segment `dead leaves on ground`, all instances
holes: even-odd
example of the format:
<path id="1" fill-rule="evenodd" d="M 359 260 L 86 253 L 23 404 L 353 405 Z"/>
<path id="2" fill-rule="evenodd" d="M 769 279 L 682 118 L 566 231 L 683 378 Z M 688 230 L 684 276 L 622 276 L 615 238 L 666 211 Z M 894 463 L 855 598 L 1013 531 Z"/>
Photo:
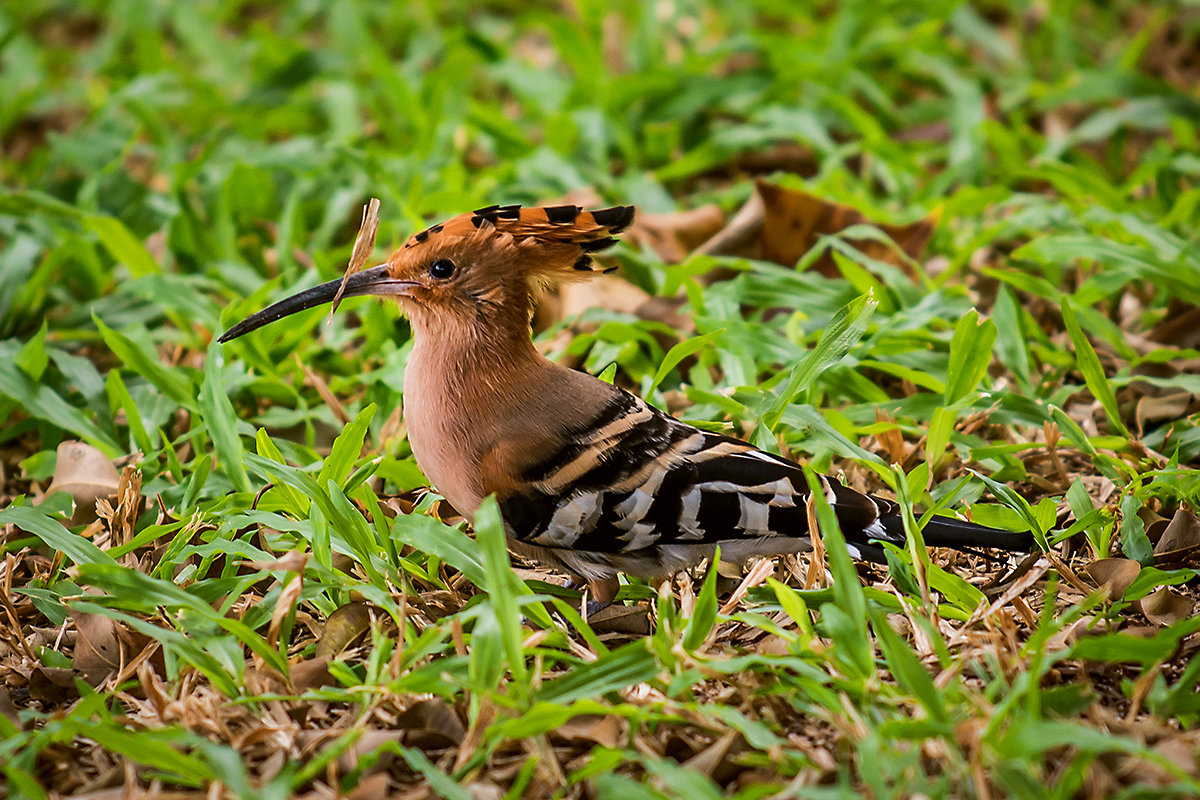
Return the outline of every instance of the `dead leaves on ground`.
<path id="1" fill-rule="evenodd" d="M 10 625 L 0 638 L 0 714 L 19 724 L 18 708 L 63 709 L 77 697 L 76 679 L 109 690 L 136 679 L 137 687 L 118 692 L 132 727 L 180 726 L 235 747 L 257 780 L 271 780 L 289 760 L 305 760 L 354 737 L 325 772 L 330 784 L 357 770 L 360 778 L 352 797 L 389 797 L 400 787 L 411 797 L 429 796 L 418 772 L 395 754 L 400 746 L 418 749 L 443 773 L 460 768 L 475 754 L 487 724 L 471 720 L 462 703 L 386 693 L 363 714 L 305 693 L 336 685 L 336 661 L 363 661 L 376 636 L 396 637 L 395 621 L 360 600 L 341 605 L 322 622 L 299 610 L 307 556 L 290 552 L 275 561 L 243 563 L 239 569 L 275 573 L 252 588 L 253 594 L 279 588 L 266 639 L 276 647 L 294 616 L 289 653 L 313 653 L 292 657 L 283 676 L 252 655 L 245 664 L 245 689 L 263 698 L 256 713 L 231 702 L 191 671 L 169 683 L 158 642 L 115 619 L 74 609 L 60 630 L 34 627 L 38 611 L 19 595 L 11 605 Z M 759 181 L 750 200 L 728 220 L 714 205 L 669 215 L 642 214 L 628 236 L 669 264 L 696 254 L 744 256 L 792 267 L 822 239 L 857 225 L 872 224 L 892 242 L 867 237 L 849 241 L 869 258 L 911 272 L 939 222 L 936 214 L 903 226 L 872 222 L 856 209 L 793 189 Z M 1164 586 L 1128 602 L 1124 597 L 1144 569 L 1129 558 L 1105 558 L 1086 563 L 1065 561 L 1033 560 L 1006 583 L 986 589 L 991 605 L 957 628 L 936 620 L 959 659 L 993 660 L 1014 675 L 1023 668 L 1021 644 L 1043 610 L 1038 605 L 1053 572 L 1068 576 L 1056 599 L 1062 608 L 1099 592 L 1126 609 L 1113 621 L 1087 616 L 1046 642 L 1047 654 L 1059 654 L 1082 639 L 1107 633 L 1106 623 L 1145 637 L 1194 614 L 1194 591 Z M 541 760 L 530 791 L 548 793 L 598 745 L 613 748 L 636 739 L 638 751 L 672 759 L 733 791 L 762 776 L 742 759 L 748 747 L 739 733 L 707 727 L 703 719 L 646 732 L 616 714 L 576 715 L 540 739 L 507 743 L 490 754 L 485 769 L 464 781 L 476 794 L 501 793 L 531 757 Z M 79 442 L 63 443 L 49 493 L 66 492 L 75 500 L 77 524 L 103 549 L 129 542 L 145 505 L 136 466 L 119 469 L 101 453 Z M 539 310 L 543 320 L 571 319 L 594 305 L 654 321 L 685 335 L 692 329 L 670 298 L 653 298 L 627 281 L 607 278 L 571 287 Z M 1187 392 L 1162 391 L 1142 380 L 1119 390 L 1122 412 L 1142 434 L 1199 410 L 1200 399 Z M 1195 567 L 1200 559 L 1200 522 L 1183 507 L 1169 518 L 1146 518 L 1157 567 Z M 1087 467 L 1082 455 L 1062 445 L 1059 433 L 1049 425 L 1041 434 L 1045 446 L 1021 456 L 1037 490 L 1060 493 Z M 833 777 L 839 766 L 830 754 L 852 730 L 824 730 L 820 721 L 793 722 L 788 741 L 804 751 L 817 776 Z M 1137 346 L 1140 350 L 1196 346 L 1196 309 L 1174 303 Z M 60 762 L 60 791 L 106 793 L 115 773 L 103 749 L 92 749 L 72 767 Z M 644 606 L 614 605 L 589 621 L 603 642 L 625 641 L 651 632 L 653 619 Z M 462 609 L 473 590 L 458 581 L 447 589 L 430 585 L 408 600 L 414 621 L 424 627 Z M 766 655 L 789 653 L 786 640 L 751 626 L 729 622 L 714 633 L 713 646 Z M 892 419 L 880 413 L 876 445 L 893 462 L 910 465 L 920 454 L 920 444 L 907 443 Z M 1122 786 L 1145 762 L 1106 758 L 1087 777 L 1096 786 Z M 890 617 L 931 670 L 939 657 L 920 624 L 906 615 Z M 6 577 L 43 575 L 51 563 L 45 554 L 27 553 L 9 560 Z M 720 612 L 733 613 L 748 591 L 773 571 L 763 560 L 728 598 Z M 146 572 L 163 554 L 148 545 L 122 557 L 123 565 Z M 1096 505 L 1116 505 L 1116 486 L 1083 478 Z M 750 685 L 744 696 L 718 685 L 710 702 L 737 704 L 751 714 Z M 1172 758 L 1188 746 L 1186 737 L 1166 736 L 1146 740 Z M 1152 362 L 1147 377 L 1172 377 L 1195 365 Z M 663 701 L 651 687 L 642 683 L 624 693 L 631 703 Z M 827 275 L 838 274 L 838 264 L 827 251 L 806 267 Z M 69 658 L 70 667 L 42 664 L 42 647 Z M 1105 716 L 1126 696 L 1118 692 L 1093 708 Z M 677 588 L 684 608 L 696 598 L 686 579 Z M 965 575 L 978 572 L 968 557 L 952 556 Z M 987 413 L 963 422 L 968 429 L 989 425 Z M 1180 644 L 1180 658 L 1195 651 L 1195 638 Z M 720 270 L 700 276 L 705 283 L 724 278 Z M 1102 414 L 1087 412 L 1102 426 Z"/>
<path id="2" fill-rule="evenodd" d="M 897 267 L 911 273 L 936 228 L 939 212 L 903 226 L 874 221 L 855 208 L 759 179 L 749 200 L 728 221 L 715 204 L 664 214 L 639 213 L 625 238 L 635 246 L 651 250 L 665 264 L 676 264 L 693 255 L 732 256 L 768 261 L 792 268 L 826 236 L 837 234 L 855 226 L 870 225 L 878 229 L 885 238 L 859 237 L 846 240 L 869 260 Z M 681 311 L 683 297 L 654 297 L 619 275 L 602 279 L 564 285 L 540 299 L 534 321 L 534 330 L 544 330 L 561 321 L 576 319 L 588 309 L 600 308 L 668 326 L 678 335 L 653 334 L 664 351 L 694 332 L 694 322 Z M 827 248 L 807 268 L 826 276 L 839 275 L 840 268 Z M 724 266 L 716 266 L 696 278 L 702 285 L 733 278 L 738 273 Z M 547 346 L 551 350 L 561 350 L 569 343 L 574 333 L 592 328 L 578 323 Z"/>
<path id="3" fill-rule="evenodd" d="M 874 224 L 895 243 L 899 250 L 877 240 L 852 240 L 856 248 L 872 259 L 908 268 L 908 260 L 919 258 L 936 228 L 939 213 L 912 223 L 900 226 L 870 221 L 858 210 L 842 204 L 827 201 L 805 192 L 759 181 L 755 188 L 763 201 L 764 217 L 760 243 L 762 259 L 786 266 L 793 265 L 817 243 L 821 236 L 835 234 L 857 225 Z M 826 276 L 839 275 L 839 269 L 829 252 L 824 252 L 811 268 Z"/>
<path id="4" fill-rule="evenodd" d="M 875 239 L 851 238 L 850 242 L 870 259 L 911 270 L 911 262 L 920 258 L 937 225 L 939 212 L 903 226 L 870 219 L 858 209 L 796 189 L 758 179 L 751 199 L 723 225 L 716 225 L 718 212 L 712 205 L 672 214 L 640 215 L 627 235 L 637 244 L 651 248 L 665 263 L 677 263 L 692 254 L 735 256 L 769 261 L 787 267 L 795 266 L 824 236 L 837 234 L 859 225 L 873 225 L 892 240 L 892 245 Z M 839 274 L 839 269 L 827 251 L 809 267 L 828 277 Z"/>
<path id="5" fill-rule="evenodd" d="M 120 473 L 109 459 L 96 448 L 79 441 L 68 441 L 58 445 L 56 466 L 52 481 L 47 491 L 47 497 L 61 491 L 69 494 L 75 502 L 75 513 L 70 521 L 71 525 L 85 524 L 97 518 L 97 501 L 115 498 L 120 480 Z"/>

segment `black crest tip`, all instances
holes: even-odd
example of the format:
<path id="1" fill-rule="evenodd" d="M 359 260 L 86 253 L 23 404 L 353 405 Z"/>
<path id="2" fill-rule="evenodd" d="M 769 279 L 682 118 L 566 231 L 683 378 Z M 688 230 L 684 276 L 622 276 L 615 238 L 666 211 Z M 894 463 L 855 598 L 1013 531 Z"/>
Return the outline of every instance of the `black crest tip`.
<path id="1" fill-rule="evenodd" d="M 547 207 L 543 209 L 549 222 L 553 224 L 569 224 L 574 222 L 581 210 L 578 206 L 570 205 Z"/>
<path id="2" fill-rule="evenodd" d="M 581 242 L 580 246 L 585 252 L 590 253 L 606 249 L 616 244 L 618 240 L 612 237 L 605 238 Z"/>
<path id="3" fill-rule="evenodd" d="M 607 228 L 613 233 L 619 233 L 627 228 L 633 221 L 635 214 L 635 206 L 614 206 L 614 207 L 598 210 L 591 212 L 596 223 Z"/>

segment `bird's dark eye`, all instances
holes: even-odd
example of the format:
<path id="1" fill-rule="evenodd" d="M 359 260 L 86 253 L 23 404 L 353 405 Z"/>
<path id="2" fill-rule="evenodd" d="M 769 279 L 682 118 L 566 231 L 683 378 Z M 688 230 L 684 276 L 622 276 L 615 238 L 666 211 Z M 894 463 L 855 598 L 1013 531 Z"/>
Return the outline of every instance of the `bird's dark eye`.
<path id="1" fill-rule="evenodd" d="M 451 261 L 447 259 L 439 259 L 432 262 L 429 268 L 429 274 L 434 278 L 440 280 L 445 280 L 453 276 L 456 268 L 455 264 Z"/>

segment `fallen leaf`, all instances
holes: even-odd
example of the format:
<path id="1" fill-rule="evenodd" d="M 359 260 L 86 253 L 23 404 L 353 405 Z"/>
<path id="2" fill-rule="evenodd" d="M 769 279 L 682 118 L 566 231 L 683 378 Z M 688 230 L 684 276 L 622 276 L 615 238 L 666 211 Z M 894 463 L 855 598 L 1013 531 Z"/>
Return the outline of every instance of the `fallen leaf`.
<path id="1" fill-rule="evenodd" d="M 620 605 L 611 605 L 589 616 L 587 621 L 595 632 L 614 632 L 644 635 L 649 633 L 650 627 L 647 608 L 641 605 L 630 606 Z"/>
<path id="2" fill-rule="evenodd" d="M 1103 630 L 1092 631 L 1092 627 L 1095 621 L 1093 616 L 1087 615 L 1061 629 L 1048 638 L 1042 648 L 1042 652 L 1046 654 L 1056 653 L 1065 650 L 1086 636 L 1097 635 L 1104 632 Z"/>
<path id="3" fill-rule="evenodd" d="M 613 276 L 585 283 L 569 283 L 561 286 L 558 295 L 559 308 L 557 312 L 559 320 L 572 318 L 591 308 L 601 308 L 620 313 L 632 314 L 651 297 L 647 293 L 624 279 Z"/>
<path id="4" fill-rule="evenodd" d="M 710 255 L 754 257 L 758 255 L 758 246 L 765 220 L 765 210 L 762 196 L 757 190 L 720 231 L 716 233 L 696 249 L 697 254 Z"/>
<path id="5" fill-rule="evenodd" d="M 1172 345 L 1181 349 L 1190 349 L 1200 346 L 1200 306 L 1194 306 L 1180 301 L 1170 303 L 1166 314 L 1147 335 L 1149 339 L 1163 344 Z"/>
<path id="6" fill-rule="evenodd" d="M 852 207 L 827 201 L 807 192 L 786 188 L 759 179 L 755 186 L 763 199 L 765 216 L 761 237 L 761 258 L 790 268 L 819 241 L 820 236 L 836 233 L 857 224 L 873 224 L 890 237 L 909 258 L 918 259 L 931 237 L 938 221 L 937 213 L 907 225 L 893 225 L 874 222 Z M 871 240 L 855 240 L 853 245 L 871 258 L 908 269 L 906 262 L 883 242 Z M 838 276 L 839 270 L 830 253 L 823 253 L 811 268 L 825 276 Z"/>
<path id="7" fill-rule="evenodd" d="M 1192 403 L 1193 395 L 1189 392 L 1184 391 L 1158 396 L 1145 396 L 1138 400 L 1135 409 L 1135 418 L 1138 432 L 1145 432 L 1151 424 L 1184 419 Z"/>
<path id="8" fill-rule="evenodd" d="M 698 247 L 722 230 L 725 225 L 725 217 L 720 208 L 713 203 L 693 209 L 661 214 L 639 213 L 625 237 L 638 244 L 650 247 L 665 263 L 677 263 L 683 261 Z"/>
<path id="9" fill-rule="evenodd" d="M 361 778 L 353 789 L 346 794 L 346 800 L 386 800 L 392 796 L 391 789 L 391 778 L 387 772 L 379 771 L 367 775 Z"/>
<path id="10" fill-rule="evenodd" d="M 76 637 L 73 661 L 74 670 L 91 685 L 96 686 L 127 665 L 150 643 L 150 638 L 131 629 L 125 624 L 102 615 L 71 610 L 70 615 L 76 629 Z"/>
<path id="11" fill-rule="evenodd" d="M 299 693 L 327 686 L 337 685 L 337 681 L 333 677 L 328 667 L 329 659 L 326 655 L 317 657 L 289 665 L 289 675 L 293 689 Z"/>
<path id="12" fill-rule="evenodd" d="M 283 623 L 288 619 L 289 615 L 293 615 L 300 598 L 304 583 L 302 570 L 295 572 L 289 572 L 275 603 L 268 629 L 268 643 L 273 647 L 277 646 Z"/>
<path id="13" fill-rule="evenodd" d="M 466 787 L 472 800 L 502 800 L 507 796 L 504 790 L 498 785 L 489 781 L 476 780 L 469 783 Z M 526 797 L 535 798 L 547 798 L 558 795 L 554 787 L 541 784 L 535 779 L 526 790 Z"/>
<path id="14" fill-rule="evenodd" d="M 1110 601 L 1119 600 L 1140 572 L 1141 566 L 1135 560 L 1124 558 L 1108 558 L 1097 560 L 1087 565 L 1084 571 L 1095 583 L 1098 587 L 1105 591 Z"/>
<path id="15" fill-rule="evenodd" d="M 1145 530 L 1146 535 L 1150 542 L 1156 546 L 1160 542 L 1165 531 L 1169 526 L 1169 520 L 1159 517 L 1146 525 Z"/>
<path id="16" fill-rule="evenodd" d="M 349 603 L 336 609 L 328 618 L 316 647 L 317 656 L 335 657 L 366 633 L 370 628 L 372 617 L 371 607 L 365 603 Z"/>
<path id="17" fill-rule="evenodd" d="M 1200 775 L 1200 732 L 1194 730 L 1170 736 L 1155 746 L 1156 752 L 1193 777 Z"/>
<path id="18" fill-rule="evenodd" d="M 292 572 L 297 573 L 303 572 L 308 560 L 308 553 L 300 550 L 293 550 L 288 552 L 280 558 L 272 561 L 257 561 L 247 560 L 242 563 L 255 570 Z"/>
<path id="19" fill-rule="evenodd" d="M 18 716 L 18 712 L 11 700 L 11 696 L 8 689 L 5 685 L 0 684 L 0 715 L 6 718 L 13 726 L 19 730 L 23 728 L 23 724 Z"/>
<path id="20" fill-rule="evenodd" d="M 100 676 L 99 680 L 93 681 L 89 678 L 89 682 L 96 686 L 105 677 L 120 668 L 121 664 L 120 644 L 117 631 L 118 623 L 114 620 L 104 616 L 71 610 L 71 617 L 75 624 L 77 635 L 73 661 L 74 668 L 84 674 Z"/>
<path id="21" fill-rule="evenodd" d="M 404 742 L 405 732 L 401 730 L 366 730 L 360 738 L 338 756 L 337 761 L 338 770 L 342 774 L 346 774 L 358 768 L 365 757 L 373 755 L 385 744 L 392 742 Z M 386 752 L 377 758 L 372 766 L 366 772 L 386 772 L 394 759 L 394 753 Z"/>
<path id="22" fill-rule="evenodd" d="M 702 773 L 712 778 L 719 769 L 726 764 L 731 754 L 731 750 L 740 738 L 740 733 L 732 730 L 725 733 L 712 744 L 689 759 L 681 765 L 689 770 Z"/>
<path id="23" fill-rule="evenodd" d="M 769 634 L 756 643 L 752 651 L 760 655 L 779 656 L 791 655 L 790 642 L 777 634 Z"/>
<path id="24" fill-rule="evenodd" d="M 33 669 L 29 676 L 28 690 L 32 699 L 55 706 L 61 705 L 79 696 L 75 681 L 77 673 L 74 669 L 44 667 L 38 666 Z"/>
<path id="25" fill-rule="evenodd" d="M 1181 595 L 1164 586 L 1139 601 L 1139 608 L 1149 621 L 1160 626 L 1165 626 L 1177 623 L 1191 616 L 1194 605 L 1192 598 Z"/>
<path id="26" fill-rule="evenodd" d="M 581 714 L 570 719 L 555 729 L 554 734 L 568 742 L 589 742 L 609 748 L 614 748 L 624 741 L 626 734 L 626 725 L 625 720 L 614 715 Z"/>
<path id="27" fill-rule="evenodd" d="M 451 707 L 438 697 L 428 700 L 419 701 L 399 715 L 394 723 L 394 727 L 406 731 L 405 744 L 425 750 L 440 749 L 460 744 L 466 733 L 465 728 Z"/>
<path id="28" fill-rule="evenodd" d="M 52 481 L 47 491 L 47 496 L 57 492 L 66 492 L 75 500 L 75 512 L 70 522 L 71 526 L 89 523 L 97 518 L 96 503 L 98 499 L 115 497 L 121 478 L 120 474 L 110 460 L 95 447 L 79 441 L 68 441 L 60 444 L 57 449 L 57 461 Z"/>
<path id="29" fill-rule="evenodd" d="M 915 452 L 915 447 L 911 450 L 904 442 L 904 438 L 890 413 L 877 405 L 876 410 L 876 423 L 890 425 L 887 429 L 876 432 L 874 437 L 886 451 L 889 463 L 895 463 L 905 467 L 911 452 Z"/>
<path id="30" fill-rule="evenodd" d="M 1195 548 L 1200 545 L 1200 521 L 1190 509 L 1181 506 L 1176 512 L 1167 526 L 1155 547 L 1154 551 L 1156 555 Z"/>

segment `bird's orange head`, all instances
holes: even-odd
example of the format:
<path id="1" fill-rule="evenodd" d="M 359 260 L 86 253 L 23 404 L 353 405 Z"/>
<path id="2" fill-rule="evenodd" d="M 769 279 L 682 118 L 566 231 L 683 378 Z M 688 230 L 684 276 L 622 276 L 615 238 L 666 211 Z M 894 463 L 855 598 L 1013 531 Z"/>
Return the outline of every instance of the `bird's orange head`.
<path id="1" fill-rule="evenodd" d="M 458 216 L 413 235 L 381 265 L 353 273 L 345 282 L 345 295 L 395 296 L 414 324 L 480 321 L 480 317 L 528 312 L 530 292 L 537 287 L 585 277 L 596 270 L 591 255 L 616 243 L 616 236 L 631 224 L 636 210 L 630 205 L 586 212 L 577 206 L 535 207 L 490 206 Z M 331 301 L 343 283 L 337 279 L 289 297 L 249 317 L 226 331 L 219 340 L 226 342 L 285 316 Z"/>

